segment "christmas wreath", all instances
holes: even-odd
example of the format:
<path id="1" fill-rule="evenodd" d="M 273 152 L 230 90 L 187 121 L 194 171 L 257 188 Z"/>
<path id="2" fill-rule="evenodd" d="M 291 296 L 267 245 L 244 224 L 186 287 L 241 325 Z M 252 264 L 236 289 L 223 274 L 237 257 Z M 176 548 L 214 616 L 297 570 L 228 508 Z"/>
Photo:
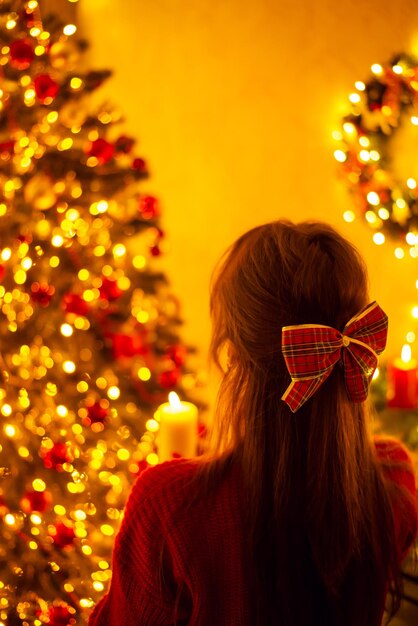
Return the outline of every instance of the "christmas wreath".
<path id="1" fill-rule="evenodd" d="M 393 157 L 391 153 L 391 138 L 401 125 L 409 122 L 418 127 L 418 61 L 405 54 L 399 54 L 386 65 L 375 64 L 371 66 L 372 76 L 368 82 L 355 82 L 355 91 L 349 95 L 350 111 L 342 120 L 341 129 L 332 133 L 338 144 L 333 156 L 339 163 L 342 176 L 354 198 L 357 210 L 374 231 L 373 239 L 376 244 L 383 244 L 387 236 L 397 239 L 400 247 L 396 248 L 395 255 L 401 258 L 405 253 L 404 247 L 409 247 L 411 256 L 418 256 L 418 192 L 417 181 L 407 175 L 404 180 L 397 179 L 393 171 Z M 348 222 L 355 220 L 355 212 L 349 210 L 344 213 L 344 219 Z"/>

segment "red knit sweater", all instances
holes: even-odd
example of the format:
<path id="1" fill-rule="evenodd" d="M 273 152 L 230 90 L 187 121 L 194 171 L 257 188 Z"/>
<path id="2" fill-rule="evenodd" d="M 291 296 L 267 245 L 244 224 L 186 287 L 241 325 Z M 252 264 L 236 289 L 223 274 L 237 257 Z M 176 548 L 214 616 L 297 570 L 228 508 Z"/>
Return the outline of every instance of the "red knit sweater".
<path id="1" fill-rule="evenodd" d="M 89 626 L 172 626 L 176 593 L 182 585 L 185 592 L 180 598 L 177 615 L 179 625 L 198 626 L 250 626 L 249 599 L 251 593 L 246 575 L 246 548 L 242 525 L 242 503 L 240 497 L 239 476 L 234 472 L 221 484 L 211 505 L 201 500 L 187 509 L 187 503 L 198 487 L 193 479 L 197 465 L 196 461 L 176 460 L 149 469 L 138 478 L 129 497 L 122 526 L 116 539 L 113 558 L 113 575 L 109 593 L 97 604 L 90 617 Z M 416 498 L 415 483 L 411 460 L 403 447 L 387 440 L 376 440 L 375 445 L 380 458 L 388 457 L 395 462 L 407 461 L 407 468 L 386 470 L 389 479 L 403 487 Z M 401 558 L 405 557 L 417 533 L 417 508 L 412 504 L 407 518 L 395 509 L 395 524 Z M 161 548 L 162 537 L 164 541 L 163 554 Z"/>

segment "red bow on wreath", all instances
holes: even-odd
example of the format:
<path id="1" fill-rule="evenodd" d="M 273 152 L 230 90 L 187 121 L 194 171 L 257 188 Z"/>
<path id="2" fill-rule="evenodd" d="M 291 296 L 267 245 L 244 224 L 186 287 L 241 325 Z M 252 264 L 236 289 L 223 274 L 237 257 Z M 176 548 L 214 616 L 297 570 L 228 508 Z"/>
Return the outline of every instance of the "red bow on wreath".
<path id="1" fill-rule="evenodd" d="M 376 302 L 372 302 L 347 322 L 342 332 L 328 326 L 316 324 L 306 324 L 282 327 L 282 352 L 292 381 L 282 397 L 293 412 L 297 411 L 317 390 L 330 374 L 337 362 L 342 363 L 347 393 L 352 402 L 362 402 L 367 398 L 369 384 L 378 363 L 378 356 L 385 348 L 387 336 L 388 318 Z"/>

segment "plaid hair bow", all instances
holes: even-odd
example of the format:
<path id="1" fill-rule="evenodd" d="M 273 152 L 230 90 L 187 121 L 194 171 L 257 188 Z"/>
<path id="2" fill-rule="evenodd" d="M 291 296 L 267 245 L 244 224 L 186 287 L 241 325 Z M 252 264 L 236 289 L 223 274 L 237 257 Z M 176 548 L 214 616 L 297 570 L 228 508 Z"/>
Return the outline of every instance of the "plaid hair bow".
<path id="1" fill-rule="evenodd" d="M 367 398 L 369 384 L 378 363 L 378 356 L 385 348 L 387 336 L 388 318 L 376 302 L 373 302 L 348 321 L 342 332 L 328 326 L 316 324 L 306 324 L 282 327 L 282 352 L 292 381 L 282 397 L 293 412 L 297 411 L 317 390 L 330 374 L 337 362 L 341 362 L 344 370 L 345 384 L 348 396 L 352 402 L 362 402 Z"/>

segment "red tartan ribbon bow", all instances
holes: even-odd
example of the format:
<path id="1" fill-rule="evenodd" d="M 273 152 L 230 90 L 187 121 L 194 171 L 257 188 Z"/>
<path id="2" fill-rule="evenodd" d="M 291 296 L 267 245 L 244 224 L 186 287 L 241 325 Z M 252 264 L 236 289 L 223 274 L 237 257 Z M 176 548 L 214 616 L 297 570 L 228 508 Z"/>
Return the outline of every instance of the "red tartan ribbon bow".
<path id="1" fill-rule="evenodd" d="M 378 356 L 385 348 L 387 336 L 388 318 L 376 302 L 372 302 L 347 322 L 342 332 L 328 326 L 316 324 L 306 324 L 282 327 L 282 352 L 292 381 L 282 397 L 293 412 L 297 411 L 317 390 L 330 374 L 337 362 L 343 365 L 347 394 L 352 402 L 361 402 L 366 399 L 370 381 L 378 364 Z"/>

